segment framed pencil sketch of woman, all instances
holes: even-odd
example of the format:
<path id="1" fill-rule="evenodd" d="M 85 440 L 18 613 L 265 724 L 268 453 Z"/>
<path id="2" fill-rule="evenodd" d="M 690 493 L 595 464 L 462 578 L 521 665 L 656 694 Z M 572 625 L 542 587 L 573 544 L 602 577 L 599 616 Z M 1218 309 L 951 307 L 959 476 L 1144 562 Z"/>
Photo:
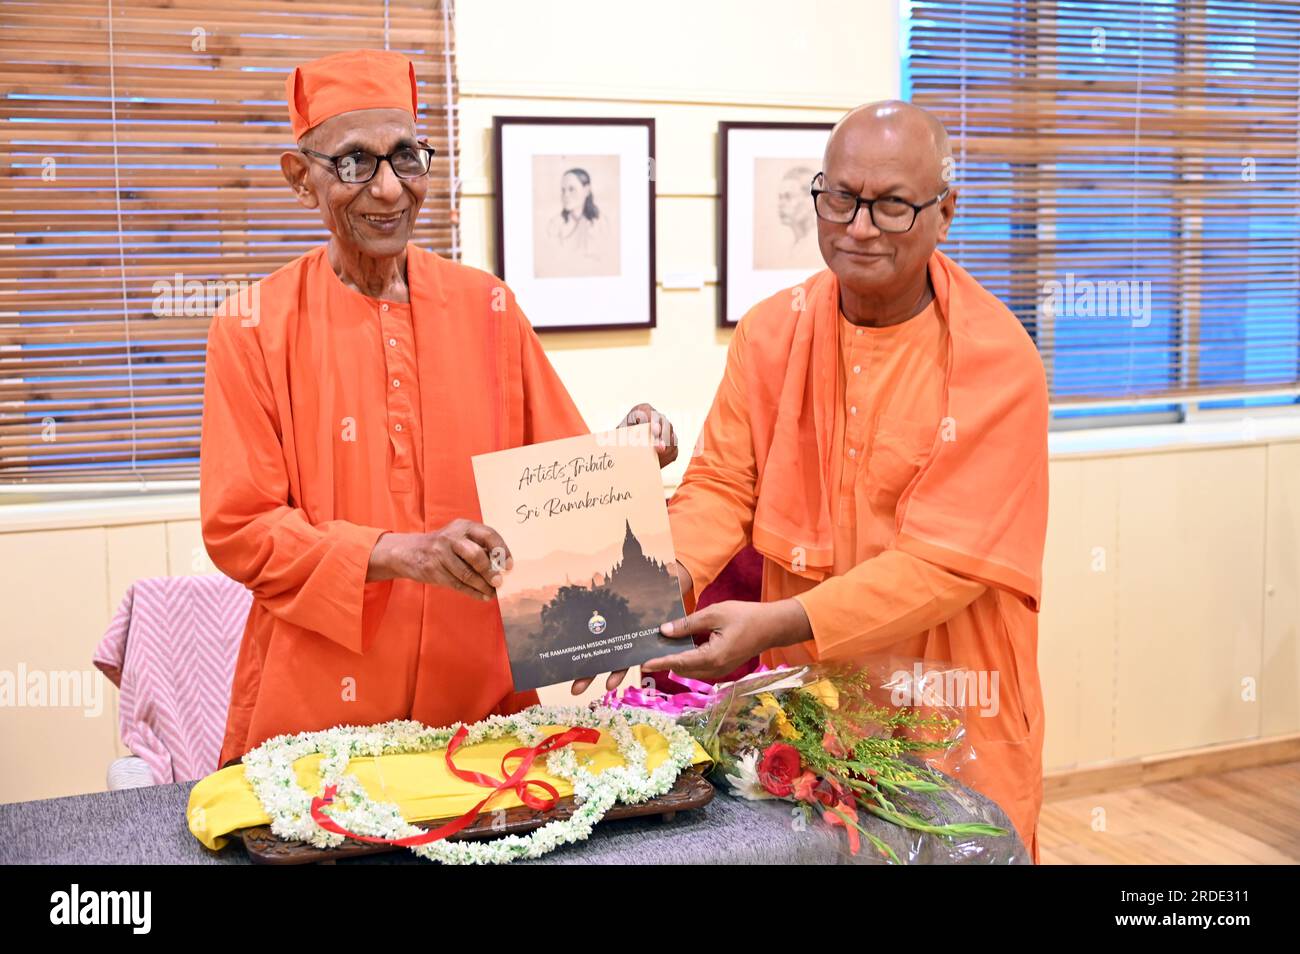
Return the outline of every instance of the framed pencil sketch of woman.
<path id="1" fill-rule="evenodd" d="M 613 118 L 496 117 L 494 122 L 497 272 L 511 287 L 537 330 L 563 330 L 654 327 L 654 239 L 653 120 Z"/>
<path id="2" fill-rule="evenodd" d="M 619 164 L 617 155 L 598 156 L 534 155 L 533 160 L 534 201 L 533 222 L 535 231 L 533 278 L 612 276 L 620 273 L 620 256 L 618 223 L 619 187 Z"/>

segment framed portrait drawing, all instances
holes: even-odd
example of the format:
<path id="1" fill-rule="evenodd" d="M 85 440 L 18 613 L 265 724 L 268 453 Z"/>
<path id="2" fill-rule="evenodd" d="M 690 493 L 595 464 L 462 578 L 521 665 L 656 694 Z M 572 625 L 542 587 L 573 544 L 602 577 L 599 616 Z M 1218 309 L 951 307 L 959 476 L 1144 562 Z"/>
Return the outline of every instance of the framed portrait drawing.
<path id="1" fill-rule="evenodd" d="M 813 177 L 820 171 L 824 149 L 832 124 L 743 122 L 719 123 L 720 194 L 721 198 L 719 266 L 719 326 L 734 327 L 749 308 L 778 291 L 797 284 L 825 266 L 818 246 L 816 217 L 810 192 Z"/>
<path id="2" fill-rule="evenodd" d="M 513 289 L 523 310 L 537 331 L 648 328 L 655 326 L 655 244 L 654 119 L 527 117 L 494 117 L 497 274 Z"/>

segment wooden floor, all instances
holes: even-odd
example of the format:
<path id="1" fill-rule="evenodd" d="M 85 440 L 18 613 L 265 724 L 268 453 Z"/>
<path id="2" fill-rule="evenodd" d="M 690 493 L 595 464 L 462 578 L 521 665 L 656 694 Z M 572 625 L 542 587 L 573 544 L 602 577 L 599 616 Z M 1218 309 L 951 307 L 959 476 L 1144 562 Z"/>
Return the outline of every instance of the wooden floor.
<path id="1" fill-rule="evenodd" d="M 1118 790 L 1104 794 L 1079 796 L 1043 805 L 1039 830 L 1041 863 L 1049 864 L 1300 864 L 1300 761 Z"/>

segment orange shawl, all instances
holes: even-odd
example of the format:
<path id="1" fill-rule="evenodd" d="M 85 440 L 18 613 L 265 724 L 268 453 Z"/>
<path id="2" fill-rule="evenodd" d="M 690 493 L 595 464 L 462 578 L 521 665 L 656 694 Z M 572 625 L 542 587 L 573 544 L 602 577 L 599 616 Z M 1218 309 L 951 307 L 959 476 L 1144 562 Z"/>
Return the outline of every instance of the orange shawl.
<path id="1" fill-rule="evenodd" d="M 952 260 L 936 250 L 928 265 L 938 307 L 950 331 L 946 413 L 927 461 L 897 502 L 897 548 L 955 572 L 1013 593 L 1031 609 L 1038 610 L 1047 513 L 1048 409 L 1045 373 L 1035 346 L 1015 315 Z M 751 429 L 758 466 L 758 495 L 752 537 L 756 549 L 791 572 L 817 580 L 830 576 L 833 555 L 830 474 L 835 407 L 839 286 L 833 273 L 824 269 L 799 286 L 761 302 L 750 314 L 752 347 L 746 371 Z M 803 557 L 800 570 L 792 567 L 796 555 Z"/>

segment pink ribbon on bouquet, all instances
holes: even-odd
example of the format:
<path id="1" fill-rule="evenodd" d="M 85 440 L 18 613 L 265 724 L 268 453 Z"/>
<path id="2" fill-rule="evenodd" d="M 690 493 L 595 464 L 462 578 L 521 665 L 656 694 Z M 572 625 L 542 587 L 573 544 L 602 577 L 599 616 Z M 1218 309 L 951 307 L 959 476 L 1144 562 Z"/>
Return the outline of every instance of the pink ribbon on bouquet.
<path id="1" fill-rule="evenodd" d="M 647 709 L 676 717 L 688 711 L 704 710 L 718 702 L 724 689 L 733 683 L 711 684 L 669 672 L 669 677 L 685 687 L 690 691 L 668 694 L 651 687 L 631 687 L 607 692 L 601 699 L 599 705 L 616 709 L 625 707 Z M 757 669 L 747 675 L 744 679 L 775 671 L 760 664 Z"/>

